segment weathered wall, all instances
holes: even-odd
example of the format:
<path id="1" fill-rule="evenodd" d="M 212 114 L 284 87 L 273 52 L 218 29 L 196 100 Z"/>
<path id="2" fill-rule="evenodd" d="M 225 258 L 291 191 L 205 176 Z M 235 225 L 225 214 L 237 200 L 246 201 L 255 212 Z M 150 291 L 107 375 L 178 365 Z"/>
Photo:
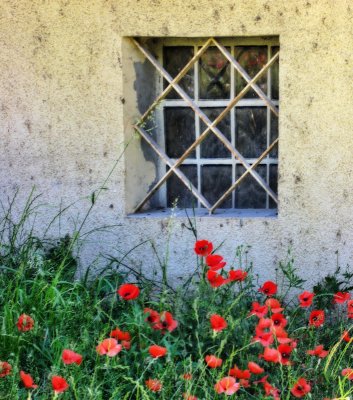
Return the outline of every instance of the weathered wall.
<path id="1" fill-rule="evenodd" d="M 126 110 L 123 88 L 132 84 L 133 71 L 124 71 L 123 36 L 177 36 L 186 37 L 279 35 L 281 47 L 280 78 L 280 143 L 279 216 L 275 219 L 203 218 L 197 220 L 200 236 L 218 242 L 226 238 L 223 253 L 230 258 L 236 244 L 249 244 L 256 269 L 263 277 L 272 275 L 277 261 L 284 256 L 290 244 L 305 277 L 313 280 L 334 269 L 337 249 L 342 264 L 353 263 L 353 104 L 352 93 L 353 71 L 353 6 L 350 0 L 105 0 L 2 0 L 0 7 L 0 118 L 1 140 L 0 163 L 0 196 L 3 201 L 19 186 L 23 201 L 34 184 L 42 194 L 42 201 L 52 206 L 67 204 L 88 195 L 104 181 L 121 151 L 130 126 L 138 116 L 136 99 L 129 99 L 136 107 Z M 114 233 L 91 236 L 86 255 L 107 251 L 113 246 L 125 251 L 143 239 L 153 238 L 160 248 L 165 248 L 167 221 L 160 218 L 127 218 L 124 211 L 130 207 L 128 194 L 131 189 L 125 181 L 125 165 L 131 169 L 131 153 L 127 152 L 114 170 L 103 195 L 90 219 L 88 226 L 118 225 Z M 184 219 L 175 219 L 171 246 L 171 264 L 177 277 L 192 267 L 192 235 L 183 227 Z M 155 259 L 141 247 L 133 258 L 142 260 L 147 270 L 155 264 Z M 89 200 L 83 198 L 72 210 L 72 217 L 89 206 Z"/>

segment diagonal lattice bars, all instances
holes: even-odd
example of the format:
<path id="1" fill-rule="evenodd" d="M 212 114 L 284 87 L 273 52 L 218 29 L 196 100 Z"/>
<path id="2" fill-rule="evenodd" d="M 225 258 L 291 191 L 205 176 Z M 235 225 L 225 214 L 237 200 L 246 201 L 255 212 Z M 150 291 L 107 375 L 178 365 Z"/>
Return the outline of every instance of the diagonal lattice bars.
<path id="1" fill-rule="evenodd" d="M 132 39 L 134 43 L 144 55 L 152 64 L 169 84 L 144 114 L 134 127 L 149 144 L 159 156 L 170 168 L 166 173 L 154 186 L 147 195 L 137 206 L 133 212 L 137 212 L 170 176 L 174 172 L 182 182 L 203 205 L 212 213 L 248 174 L 251 174 L 260 185 L 277 204 L 278 202 L 277 196 L 267 184 L 254 169 L 258 166 L 261 161 L 265 158 L 278 142 L 277 138 L 251 166 L 217 127 L 217 125 L 244 95 L 252 88 L 266 104 L 277 117 L 278 115 L 278 109 L 274 104 L 256 84 L 257 80 L 275 63 L 279 56 L 279 52 L 273 56 L 269 61 L 252 79 L 227 50 L 214 39 L 210 37 L 207 41 L 174 79 L 169 74 L 158 62 L 148 50 L 143 47 L 136 39 Z M 215 44 L 233 66 L 247 82 L 246 86 L 241 91 L 237 96 L 232 99 L 220 115 L 212 122 L 209 119 L 201 110 L 198 106 L 185 92 L 178 84 L 180 80 L 197 61 L 211 44 Z M 244 174 L 238 178 L 213 206 L 210 206 L 208 202 L 200 192 L 196 189 L 185 175 L 178 168 L 188 156 L 206 137 L 211 130 L 214 133 L 237 160 L 244 166 L 245 170 Z M 170 159 L 158 145 L 141 126 L 148 115 L 167 95 L 173 88 L 206 125 L 206 127 L 204 131 L 176 162 Z"/>

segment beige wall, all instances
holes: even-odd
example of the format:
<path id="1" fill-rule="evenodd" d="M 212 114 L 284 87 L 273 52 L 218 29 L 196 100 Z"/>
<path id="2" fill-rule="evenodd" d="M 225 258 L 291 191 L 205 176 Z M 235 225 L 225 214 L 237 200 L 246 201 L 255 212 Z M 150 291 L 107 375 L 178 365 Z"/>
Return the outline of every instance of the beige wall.
<path id="1" fill-rule="evenodd" d="M 281 47 L 280 82 L 280 143 L 279 216 L 275 219 L 203 218 L 197 220 L 200 236 L 219 242 L 226 238 L 223 252 L 230 259 L 236 244 L 249 244 L 256 269 L 264 277 L 272 276 L 277 261 L 285 256 L 289 245 L 293 248 L 297 264 L 307 278 L 314 280 L 335 268 L 336 249 L 342 265 L 353 264 L 353 98 L 353 3 L 349 0 L 115 0 L 2 0 L 0 7 L 0 121 L 1 142 L 0 163 L 0 197 L 3 202 L 19 186 L 21 200 L 25 199 L 34 184 L 42 195 L 42 202 L 47 204 L 47 216 L 61 203 L 65 205 L 80 199 L 73 208 L 66 226 L 72 227 L 77 212 L 83 212 L 90 205 L 86 197 L 103 182 L 123 148 L 130 126 L 138 118 L 136 98 L 133 93 L 133 70 L 128 72 L 122 38 L 132 36 L 183 37 L 279 35 Z M 125 171 L 131 174 L 136 153 L 129 149 L 113 172 L 104 194 L 86 226 L 118 225 L 112 233 L 90 235 L 85 257 L 101 252 L 110 252 L 112 245 L 124 252 L 145 238 L 153 238 L 160 249 L 165 249 L 167 222 L 160 218 L 126 218 L 125 210 L 131 209 L 132 180 L 125 181 Z M 176 219 L 173 224 L 173 237 L 170 256 L 175 277 L 192 268 L 192 235 L 183 227 L 184 219 Z M 146 248 L 139 248 L 131 259 L 149 269 L 157 262 Z M 153 177 L 153 167 L 146 162 L 145 174 Z M 138 149 L 138 140 L 134 139 L 130 149 Z M 124 100 L 124 91 L 132 95 Z"/>

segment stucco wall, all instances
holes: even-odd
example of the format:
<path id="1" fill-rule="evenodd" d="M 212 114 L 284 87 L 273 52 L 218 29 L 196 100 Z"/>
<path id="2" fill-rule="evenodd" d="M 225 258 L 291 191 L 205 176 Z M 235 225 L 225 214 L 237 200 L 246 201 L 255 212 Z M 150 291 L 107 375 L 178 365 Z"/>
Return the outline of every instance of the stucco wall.
<path id="1" fill-rule="evenodd" d="M 83 213 L 90 204 L 86 197 L 104 181 L 122 150 L 131 124 L 138 118 L 136 98 L 128 98 L 135 106 L 127 110 L 124 88 L 133 88 L 133 71 L 124 71 L 123 37 L 136 36 L 176 37 L 245 36 L 279 35 L 281 47 L 280 78 L 280 141 L 279 216 L 273 219 L 201 218 L 197 220 L 200 236 L 217 242 L 226 239 L 222 253 L 230 259 L 237 244 L 252 245 L 251 256 L 257 270 L 263 278 L 272 276 L 277 261 L 285 256 L 288 246 L 292 247 L 297 263 L 307 278 L 314 280 L 334 269 L 337 249 L 341 265 L 353 264 L 353 100 L 352 96 L 353 68 L 353 6 L 350 0 L 124 0 L 2 0 L 0 7 L 0 124 L 1 140 L 0 163 L 0 197 L 3 202 L 19 187 L 19 199 L 24 201 L 33 185 L 43 194 L 41 202 L 47 204 L 46 218 L 59 205 L 77 201 L 61 231 L 72 227 L 77 212 Z M 104 192 L 88 222 L 87 231 L 93 226 L 118 225 L 111 233 L 100 233 L 90 237 L 83 259 L 102 252 L 110 252 L 112 246 L 124 252 L 142 240 L 152 237 L 161 251 L 165 248 L 167 221 L 161 218 L 126 218 L 125 211 L 129 209 L 129 182 L 125 182 L 125 167 L 132 168 L 133 161 L 128 150 L 114 170 Z M 170 256 L 174 276 L 182 275 L 193 266 L 191 233 L 183 227 L 184 219 L 174 220 Z M 131 259 L 141 260 L 147 271 L 157 263 L 146 247 L 140 247 Z M 146 174 L 151 174 L 147 165 Z"/>

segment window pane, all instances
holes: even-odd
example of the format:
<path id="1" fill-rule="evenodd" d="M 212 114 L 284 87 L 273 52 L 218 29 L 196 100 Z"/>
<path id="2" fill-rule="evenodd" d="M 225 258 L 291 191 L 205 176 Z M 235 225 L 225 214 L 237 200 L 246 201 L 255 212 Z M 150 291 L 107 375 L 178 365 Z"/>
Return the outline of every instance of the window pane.
<path id="1" fill-rule="evenodd" d="M 278 117 L 276 116 L 271 112 L 271 116 L 270 123 L 271 124 L 270 131 L 270 143 L 271 143 L 276 139 L 278 138 Z M 270 153 L 270 157 L 274 158 L 278 158 L 278 143 Z"/>
<path id="2" fill-rule="evenodd" d="M 275 100 L 279 100 L 279 61 L 277 58 L 277 60 L 272 66 L 270 70 L 271 70 L 271 98 Z M 272 47 L 271 50 L 271 58 L 279 51 L 279 47 Z"/>
<path id="3" fill-rule="evenodd" d="M 230 158 L 231 154 L 224 145 L 218 137 L 211 130 L 205 140 L 201 144 L 201 158 Z M 223 133 L 228 140 L 231 141 L 230 114 L 228 113 L 217 126 L 219 130 Z M 202 108 L 202 111 L 207 115 L 211 122 L 215 120 L 224 109 L 225 108 Z M 206 129 L 206 125 L 200 120 L 200 136 L 205 129 Z"/>
<path id="4" fill-rule="evenodd" d="M 165 68 L 174 79 L 178 74 L 181 71 L 194 55 L 194 48 L 190 46 L 169 46 L 163 48 L 164 66 Z M 194 98 L 194 67 L 191 67 L 187 73 L 179 82 L 179 84 L 185 91 L 190 97 Z M 180 97 L 174 89 L 165 97 L 168 99 L 180 99 Z M 164 88 L 168 87 L 168 82 L 164 80 Z"/>
<path id="5" fill-rule="evenodd" d="M 267 46 L 240 46 L 235 48 L 235 58 L 245 70 L 251 78 L 255 76 L 263 67 L 267 62 Z M 236 72 L 235 80 L 236 84 L 236 95 L 246 86 L 246 82 L 244 78 L 242 78 L 240 74 Z M 265 72 L 256 82 L 257 86 L 261 88 L 266 95 L 267 91 L 267 73 Z M 243 98 L 258 98 L 258 96 L 254 90 L 250 89 Z"/>
<path id="6" fill-rule="evenodd" d="M 195 140 L 195 119 L 194 112 L 192 109 L 185 107 L 180 107 L 176 108 L 164 108 L 165 130 L 166 152 L 169 157 L 174 158 L 179 158 Z M 195 151 L 188 157 L 191 158 L 195 158 Z"/>
<path id="7" fill-rule="evenodd" d="M 243 107 L 236 109 L 236 147 L 243 156 L 247 158 L 257 158 L 267 149 L 267 109 L 264 107 Z"/>
<path id="8" fill-rule="evenodd" d="M 218 200 L 231 185 L 232 179 L 232 166 L 222 166 L 208 165 L 201 167 L 201 181 L 202 193 L 205 197 L 210 203 L 212 205 Z M 232 208 L 232 196 L 230 195 L 220 206 L 219 208 Z"/>
<path id="9" fill-rule="evenodd" d="M 172 207 L 176 204 L 178 208 L 194 207 L 197 208 L 197 199 L 193 196 L 191 192 L 180 180 L 177 176 L 173 173 L 167 181 L 167 207 Z M 185 174 L 197 189 L 197 167 L 192 165 L 181 165 L 179 169 Z"/>
<path id="10" fill-rule="evenodd" d="M 274 164 L 273 164 L 269 166 L 269 185 L 272 190 L 277 194 L 278 192 L 278 165 Z M 269 200 L 269 207 L 272 208 L 277 208 L 277 205 L 274 200 L 270 197 Z"/>
<path id="11" fill-rule="evenodd" d="M 266 208 L 266 192 L 249 173 L 241 182 L 235 191 L 235 208 L 246 209 L 262 209 Z M 266 165 L 260 165 L 256 167 L 256 171 L 266 182 Z M 245 167 L 238 165 L 236 167 L 236 180 L 245 172 Z"/>
<path id="12" fill-rule="evenodd" d="M 221 52 L 215 47 L 209 47 L 202 55 L 199 62 L 199 97 L 202 99 L 230 99 L 230 64 Z M 231 51 L 228 47 L 227 51 Z"/>

